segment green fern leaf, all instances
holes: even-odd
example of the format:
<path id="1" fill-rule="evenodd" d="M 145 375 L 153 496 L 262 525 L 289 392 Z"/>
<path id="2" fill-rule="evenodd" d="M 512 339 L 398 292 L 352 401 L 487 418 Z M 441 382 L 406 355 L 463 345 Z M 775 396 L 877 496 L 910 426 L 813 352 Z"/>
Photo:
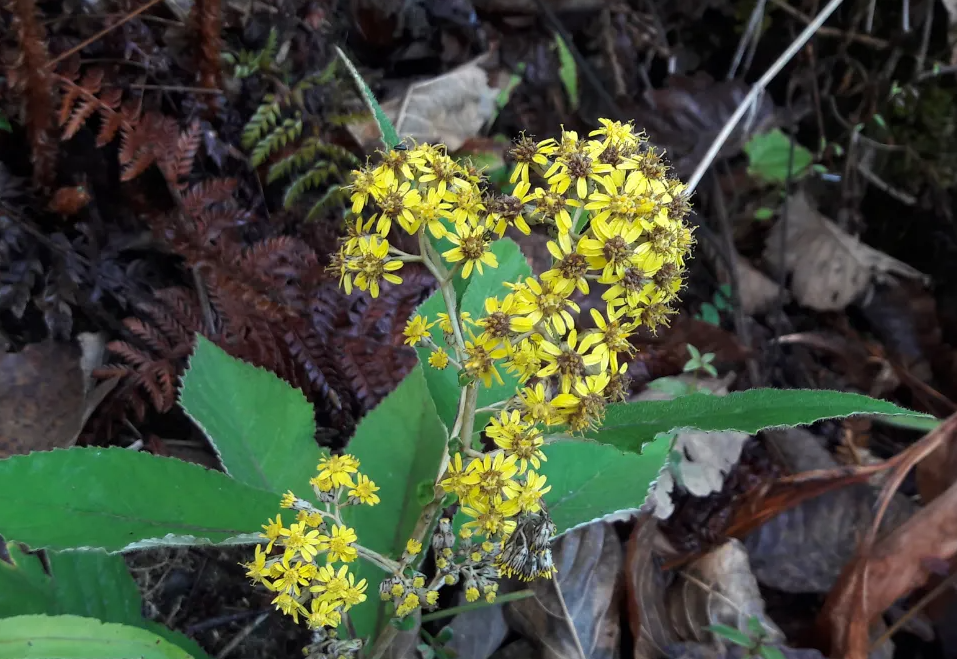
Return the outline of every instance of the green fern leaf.
<path id="1" fill-rule="evenodd" d="M 325 194 L 313 205 L 306 217 L 306 221 L 313 221 L 327 208 L 333 203 L 346 197 L 346 191 L 340 186 L 336 184 L 329 187 Z"/>
<path id="2" fill-rule="evenodd" d="M 283 204 L 285 209 L 290 209 L 306 191 L 317 188 L 325 183 L 330 177 L 338 172 L 338 168 L 333 164 L 326 161 L 319 161 L 313 165 L 313 167 L 295 179 L 287 188 Z"/>

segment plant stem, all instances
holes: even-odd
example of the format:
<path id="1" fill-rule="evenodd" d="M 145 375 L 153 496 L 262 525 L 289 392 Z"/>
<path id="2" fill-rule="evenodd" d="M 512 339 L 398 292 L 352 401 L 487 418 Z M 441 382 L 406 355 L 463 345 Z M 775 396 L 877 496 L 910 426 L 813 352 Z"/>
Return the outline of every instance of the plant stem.
<path id="1" fill-rule="evenodd" d="M 387 623 L 380 632 L 369 654 L 367 659 L 379 659 L 382 657 L 397 635 L 399 630 L 391 624 Z"/>
<path id="2" fill-rule="evenodd" d="M 399 563 L 381 555 L 381 554 L 357 544 L 355 546 L 360 557 L 364 559 L 391 574 L 396 573 L 401 567 Z"/>
<path id="3" fill-rule="evenodd" d="M 423 623 L 448 617 L 469 611 L 474 610 L 518 600 L 529 598 L 534 596 L 534 591 L 528 589 L 523 590 L 498 596 L 494 603 L 480 602 L 476 602 L 446 609 L 423 615 L 421 619 Z"/>

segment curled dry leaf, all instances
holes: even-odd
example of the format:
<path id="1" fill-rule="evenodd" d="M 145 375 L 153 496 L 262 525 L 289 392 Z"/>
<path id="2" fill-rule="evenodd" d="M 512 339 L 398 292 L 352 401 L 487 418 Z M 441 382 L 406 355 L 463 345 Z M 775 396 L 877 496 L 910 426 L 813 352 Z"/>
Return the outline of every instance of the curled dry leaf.
<path id="1" fill-rule="evenodd" d="M 866 537 L 855 559 L 846 566 L 826 601 L 818 621 L 821 632 L 829 641 L 830 655 L 859 659 L 867 656 L 869 641 L 868 631 L 870 624 L 899 599 L 925 584 L 933 576 L 937 566 L 946 565 L 957 553 L 957 481 L 892 532 L 875 541 L 873 534 Z M 928 435 L 908 449 L 918 460 L 925 451 L 924 459 L 932 459 L 934 448 L 953 442 L 957 431 L 957 415 L 953 415 Z"/>
<path id="2" fill-rule="evenodd" d="M 450 152 L 456 151 L 468 140 L 478 135 L 484 124 L 494 116 L 499 89 L 494 83 L 490 85 L 490 74 L 480 66 L 489 56 L 484 55 L 439 76 L 411 84 L 404 94 L 381 104 L 383 110 L 393 123 L 399 136 L 419 142 L 444 143 Z M 356 140 L 368 148 L 373 146 L 378 139 L 378 129 L 373 121 L 369 120 L 348 127 Z"/>
<path id="3" fill-rule="evenodd" d="M 512 629 L 539 646 L 541 659 L 581 659 L 570 629 L 571 622 L 587 659 L 610 659 L 620 656 L 620 577 L 623 557 L 621 544 L 613 525 L 606 523 L 595 523 L 574 530 L 561 537 L 555 544 L 553 552 L 557 572 L 554 580 L 535 580 L 528 585 L 536 596 L 506 604 L 504 617 Z M 557 581 L 572 621 L 564 615 L 556 589 Z"/>
<path id="4" fill-rule="evenodd" d="M 735 261 L 737 272 L 737 279 L 739 288 L 738 295 L 744 315 L 749 316 L 762 314 L 768 311 L 772 304 L 780 295 L 781 287 L 762 272 L 755 267 L 746 259 L 735 253 Z"/>
<path id="5" fill-rule="evenodd" d="M 89 373 L 101 364 L 105 347 L 103 339 L 100 335 L 85 334 L 80 337 L 81 347 L 48 340 L 26 346 L 21 352 L 0 355 L 0 458 L 37 451 L 68 447 L 74 443 L 91 413 L 116 382 L 112 380 L 95 387 Z"/>
<path id="6" fill-rule="evenodd" d="M 502 606 L 494 605 L 475 609 L 456 615 L 448 625 L 452 632 L 452 638 L 445 646 L 458 659 L 487 659 L 497 650 L 507 636 L 509 631 Z M 499 594 L 515 591 L 515 581 L 502 581 Z"/>
<path id="7" fill-rule="evenodd" d="M 784 485 L 772 484 L 758 505 L 764 510 L 752 514 L 774 513 L 778 506 L 786 506 L 745 538 L 753 572 L 761 583 L 781 591 L 793 593 L 824 593 L 830 591 L 844 566 L 853 557 L 858 541 L 872 524 L 877 493 L 872 486 L 864 482 L 866 471 L 856 475 L 853 470 L 841 469 L 816 436 L 801 427 L 784 430 L 765 431 L 764 438 L 792 472 L 822 475 L 818 478 L 810 477 Z M 916 508 L 907 498 L 899 495 L 895 497 L 883 522 L 883 529 L 889 530 L 908 518 Z"/>
<path id="8" fill-rule="evenodd" d="M 908 265 L 860 242 L 817 211 L 803 191 L 789 197 L 787 207 L 787 217 L 778 221 L 769 233 L 763 257 L 778 273 L 783 268 L 791 278 L 791 289 L 800 304 L 819 311 L 834 311 L 843 309 L 865 291 L 871 283 L 893 281 L 892 274 L 905 278 L 927 280 L 925 275 Z M 780 248 L 783 232 L 785 232 L 783 261 Z"/>
<path id="9" fill-rule="evenodd" d="M 663 571 L 660 566 L 661 562 L 675 556 L 675 552 L 660 533 L 654 520 L 646 517 L 637 524 L 628 544 L 625 569 L 629 620 L 635 642 L 634 655 L 637 659 L 657 659 L 668 655 L 668 648 L 676 644 L 691 641 L 719 647 L 720 643 L 704 627 L 720 623 L 746 632 L 749 618 L 757 616 L 772 640 L 783 639 L 783 634 L 767 615 L 757 582 L 751 571 L 746 550 L 738 540 L 731 540 L 677 571 Z"/>

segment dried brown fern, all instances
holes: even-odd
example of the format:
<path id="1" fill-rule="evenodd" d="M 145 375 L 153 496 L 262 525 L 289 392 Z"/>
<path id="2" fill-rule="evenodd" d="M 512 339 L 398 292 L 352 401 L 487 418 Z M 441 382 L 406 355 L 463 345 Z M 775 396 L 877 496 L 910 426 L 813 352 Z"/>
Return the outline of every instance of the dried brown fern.
<path id="1" fill-rule="evenodd" d="M 55 101 L 55 80 L 49 69 L 50 62 L 45 30 L 37 15 L 37 10 L 34 0 L 7 0 L 7 7 L 13 15 L 13 26 L 17 36 L 19 47 L 16 58 L 8 73 L 12 90 L 22 96 L 24 100 L 22 116 L 30 142 L 34 181 L 42 187 L 46 188 L 52 185 L 56 174 L 57 148 Z"/>
<path id="2" fill-rule="evenodd" d="M 221 89 L 222 74 L 221 55 L 223 50 L 221 37 L 222 17 L 221 0 L 194 0 L 190 18 L 197 41 L 196 50 L 198 82 L 201 87 L 208 89 Z"/>

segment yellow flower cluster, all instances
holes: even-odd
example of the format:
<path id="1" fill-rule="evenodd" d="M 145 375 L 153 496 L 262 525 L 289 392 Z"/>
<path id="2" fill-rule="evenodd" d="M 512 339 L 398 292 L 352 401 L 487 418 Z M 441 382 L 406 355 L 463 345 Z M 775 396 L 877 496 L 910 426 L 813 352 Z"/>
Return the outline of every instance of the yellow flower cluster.
<path id="1" fill-rule="evenodd" d="M 339 627 L 344 612 L 366 600 L 366 579 L 357 580 L 347 564 L 355 561 L 358 556 L 356 532 L 341 521 L 340 508 L 349 505 L 374 505 L 379 502 L 378 487 L 366 476 L 358 472 L 359 461 L 350 455 L 326 457 L 318 464 L 316 476 L 310 479 L 315 495 L 325 506 L 321 509 L 289 492 L 282 497 L 280 508 L 296 511 L 296 522 L 285 527 L 280 513 L 264 527 L 265 549 L 260 545 L 256 547 L 254 560 L 245 564 L 248 577 L 276 593 L 272 602 L 277 608 L 297 621 L 303 615 L 310 628 L 317 629 Z"/>

